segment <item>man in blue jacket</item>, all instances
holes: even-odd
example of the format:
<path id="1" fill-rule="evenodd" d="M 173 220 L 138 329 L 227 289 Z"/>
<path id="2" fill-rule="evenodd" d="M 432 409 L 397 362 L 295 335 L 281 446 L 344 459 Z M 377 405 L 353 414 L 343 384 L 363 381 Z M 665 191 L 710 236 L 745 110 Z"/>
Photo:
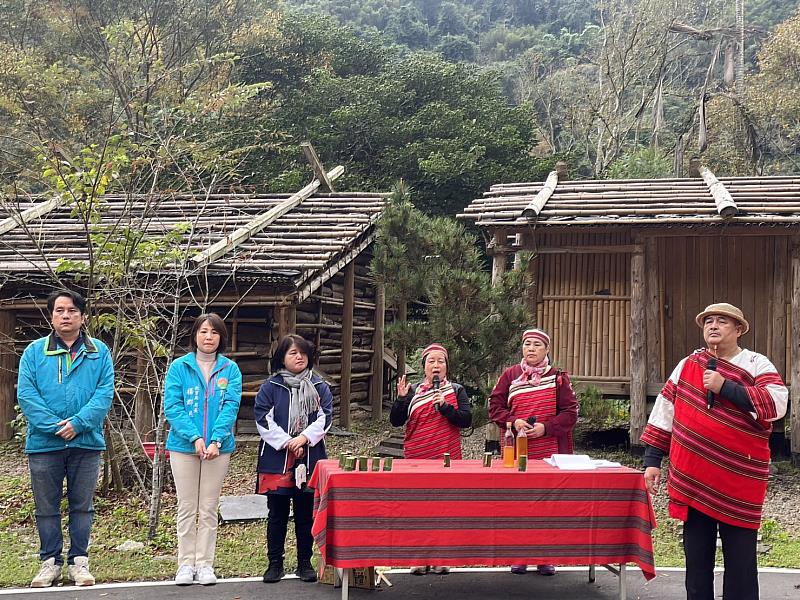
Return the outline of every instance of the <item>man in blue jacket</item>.
<path id="1" fill-rule="evenodd" d="M 30 587 L 48 587 L 59 580 L 63 564 L 63 541 L 60 510 L 64 478 L 67 482 L 70 546 L 67 559 L 69 579 L 79 586 L 93 585 L 96 581 L 88 569 L 88 548 L 93 513 L 93 499 L 98 478 L 101 452 L 105 449 L 103 427 L 105 418 L 111 406 L 114 390 L 114 372 L 109 350 L 103 342 L 90 337 L 83 331 L 85 304 L 83 296 L 71 291 L 62 290 L 51 293 L 47 300 L 53 331 L 50 335 L 32 342 L 25 350 L 20 361 L 18 380 L 18 402 L 27 422 L 26 444 L 34 498 L 36 523 L 40 539 L 40 568 Z"/>

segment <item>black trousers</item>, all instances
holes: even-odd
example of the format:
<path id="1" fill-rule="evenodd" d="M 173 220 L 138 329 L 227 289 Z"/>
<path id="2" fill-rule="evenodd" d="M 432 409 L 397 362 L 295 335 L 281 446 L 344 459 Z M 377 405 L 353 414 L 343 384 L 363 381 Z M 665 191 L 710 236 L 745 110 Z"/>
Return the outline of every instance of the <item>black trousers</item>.
<path id="1" fill-rule="evenodd" d="M 758 530 L 739 527 L 723 523 L 689 507 L 687 520 L 684 525 L 683 543 L 686 560 L 686 583 L 687 600 L 714 600 L 714 573 L 717 529 L 721 538 L 724 561 L 723 590 L 723 600 L 758 600 L 759 594 L 756 550 Z"/>
<path id="2" fill-rule="evenodd" d="M 297 552 L 298 564 L 311 561 L 313 550 L 313 540 L 311 532 L 313 521 L 314 494 L 309 492 L 300 490 L 295 488 L 291 495 L 273 494 L 268 495 L 267 553 L 269 562 L 283 562 L 285 545 L 290 509 L 290 502 L 294 503 L 294 519 L 297 544 Z"/>

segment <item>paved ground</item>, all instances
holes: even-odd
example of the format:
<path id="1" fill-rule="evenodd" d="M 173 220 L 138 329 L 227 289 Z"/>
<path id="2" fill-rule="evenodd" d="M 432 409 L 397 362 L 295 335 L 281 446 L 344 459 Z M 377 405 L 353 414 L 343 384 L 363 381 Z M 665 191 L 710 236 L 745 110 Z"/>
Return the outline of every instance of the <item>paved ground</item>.
<path id="1" fill-rule="evenodd" d="M 522 576 L 512 575 L 504 569 L 456 569 L 448 576 L 427 575 L 423 577 L 412 576 L 406 571 L 388 572 L 388 577 L 394 585 L 372 591 L 350 588 L 351 600 L 440 600 L 454 598 L 461 600 L 483 600 L 499 598 L 503 600 L 546 600 L 615 600 L 618 596 L 617 579 L 610 573 L 598 567 L 596 583 L 588 583 L 587 569 L 562 568 L 555 577 L 544 577 L 533 574 Z M 30 600 L 181 600 L 196 599 L 246 600 L 290 597 L 294 600 L 338 600 L 341 591 L 328 585 L 302 583 L 292 576 L 276 584 L 267 585 L 255 578 L 222 581 L 215 586 L 176 587 L 169 582 L 101 585 L 83 589 L 67 586 L 45 590 L 0 590 L 0 599 L 23 598 Z M 682 570 L 660 569 L 656 579 L 647 584 L 637 568 L 628 570 L 628 600 L 676 600 L 685 597 Z M 761 598 L 765 600 L 799 599 L 800 595 L 800 570 L 765 570 L 760 573 Z M 717 573 L 717 597 L 721 597 L 721 573 Z"/>

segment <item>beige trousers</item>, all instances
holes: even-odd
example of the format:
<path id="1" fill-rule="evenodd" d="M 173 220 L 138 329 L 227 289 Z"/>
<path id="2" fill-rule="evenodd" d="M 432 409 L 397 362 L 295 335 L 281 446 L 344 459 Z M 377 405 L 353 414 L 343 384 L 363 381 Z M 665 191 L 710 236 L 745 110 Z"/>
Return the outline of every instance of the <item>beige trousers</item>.
<path id="1" fill-rule="evenodd" d="M 175 452 L 171 452 L 170 461 L 178 498 L 177 515 L 178 566 L 187 565 L 196 567 L 213 566 L 217 534 L 219 497 L 223 481 L 228 470 L 231 454 L 222 454 L 212 460 L 201 460 L 197 455 Z"/>

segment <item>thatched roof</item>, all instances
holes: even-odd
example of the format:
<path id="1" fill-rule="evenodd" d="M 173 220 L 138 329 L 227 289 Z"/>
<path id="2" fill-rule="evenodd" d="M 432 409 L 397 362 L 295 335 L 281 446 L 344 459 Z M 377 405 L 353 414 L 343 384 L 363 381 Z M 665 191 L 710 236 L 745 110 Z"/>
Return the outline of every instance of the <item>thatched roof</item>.
<path id="1" fill-rule="evenodd" d="M 551 193 L 544 182 L 495 185 L 480 198 L 473 201 L 458 217 L 475 221 L 477 225 L 485 227 L 555 226 L 616 225 L 634 226 L 781 225 L 800 224 L 800 177 L 751 177 L 719 178 L 720 186 L 712 183 L 717 179 L 705 180 L 700 178 L 688 179 L 556 181 L 554 172 L 547 181 L 555 185 Z M 720 215 L 715 197 L 726 191 L 739 210 L 734 216 L 726 219 Z M 534 209 L 523 212 L 538 195 L 539 204 L 545 200 L 537 215 Z"/>
<path id="2" fill-rule="evenodd" d="M 207 265 L 206 275 L 210 277 L 231 275 L 282 284 L 286 291 L 307 289 L 330 278 L 374 240 L 376 221 L 386 201 L 387 193 L 341 193 L 315 194 L 279 216 L 263 228 L 243 237 L 238 244 L 218 252 L 203 263 L 198 263 L 197 256 L 215 244 L 224 244 L 234 232 L 253 223 L 255 219 L 289 199 L 289 194 L 221 194 L 209 196 L 175 195 L 143 196 L 105 196 L 101 222 L 95 225 L 106 229 L 131 227 L 158 238 L 184 224 L 185 232 L 181 233 L 179 245 L 189 245 L 188 262 L 190 271 L 198 272 Z M 27 274 L 46 273 L 55 268 L 60 259 L 87 261 L 86 227 L 70 201 L 52 208 L 42 216 L 32 215 L 23 225 L 19 216 L 24 211 L 48 202 L 45 198 L 25 198 L 18 201 L 6 200 L 0 206 L 0 280 Z"/>

